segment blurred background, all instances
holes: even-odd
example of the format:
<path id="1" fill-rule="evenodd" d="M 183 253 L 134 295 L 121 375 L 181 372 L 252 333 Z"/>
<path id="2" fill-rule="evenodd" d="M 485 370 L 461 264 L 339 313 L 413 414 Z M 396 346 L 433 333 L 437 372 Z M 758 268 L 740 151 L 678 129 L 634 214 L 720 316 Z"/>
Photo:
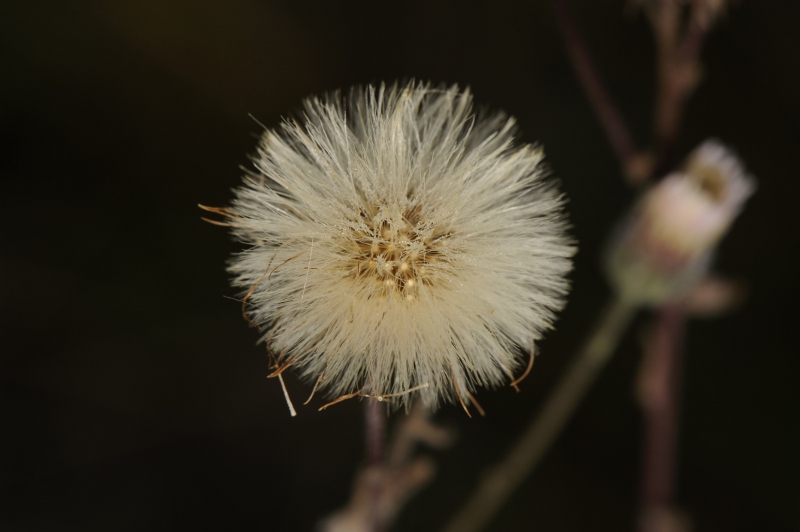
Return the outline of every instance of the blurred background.
<path id="1" fill-rule="evenodd" d="M 262 130 L 254 118 L 271 128 L 298 109 L 304 96 L 358 84 L 414 78 L 472 87 L 477 102 L 517 116 L 525 142 L 540 142 L 569 199 L 570 216 L 580 245 L 569 303 L 519 394 L 508 388 L 478 394 L 488 416 L 469 420 L 458 406 L 442 407 L 436 420 L 458 429 L 460 439 L 450 451 L 429 451 L 439 465 L 436 480 L 406 505 L 396 529 L 434 532 L 459 507 L 484 469 L 499 459 L 541 404 L 610 294 L 598 262 L 607 233 L 634 197 L 570 67 L 548 2 L 533 0 L 382 2 L 230 0 L 216 2 L 181 0 L 95 1 L 4 0 L 0 8 L 0 415 L 0 530 L 311 530 L 317 521 L 345 503 L 362 456 L 362 405 L 353 400 L 321 412 L 308 405 L 290 419 L 277 380 L 267 380 L 266 352 L 242 318 L 223 267 L 237 246 L 223 229 L 202 222 L 197 204 L 226 206 Z M 735 147 L 760 186 L 718 252 L 717 270 L 747 280 L 751 293 L 743 309 L 720 319 L 690 322 L 687 333 L 678 501 L 691 515 L 698 531 L 800 531 L 800 360 L 798 350 L 800 151 L 800 3 L 775 0 L 735 1 L 704 48 L 705 79 L 689 104 L 678 151 L 682 155 L 711 135 Z M 645 316 L 639 318 L 551 454 L 497 516 L 489 530 L 633 531 L 637 512 L 642 423 L 632 392 Z M 641 145 L 649 142 L 654 81 L 653 37 L 643 15 L 624 0 L 572 0 L 572 8 L 592 53 Z M 310 390 L 291 374 L 286 383 L 297 404 Z"/>

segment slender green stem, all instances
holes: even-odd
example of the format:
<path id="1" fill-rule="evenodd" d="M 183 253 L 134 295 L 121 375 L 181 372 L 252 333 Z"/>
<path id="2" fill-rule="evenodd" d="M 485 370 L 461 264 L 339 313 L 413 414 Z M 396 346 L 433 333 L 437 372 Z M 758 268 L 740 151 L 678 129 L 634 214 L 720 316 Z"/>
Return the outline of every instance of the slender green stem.
<path id="1" fill-rule="evenodd" d="M 444 529 L 445 532 L 476 532 L 486 525 L 513 492 L 535 468 L 560 433 L 600 371 L 609 359 L 636 310 L 631 304 L 615 299 L 600 318 L 599 324 L 549 398 L 541 411 L 532 421 L 505 459 L 485 475 L 471 497 Z"/>

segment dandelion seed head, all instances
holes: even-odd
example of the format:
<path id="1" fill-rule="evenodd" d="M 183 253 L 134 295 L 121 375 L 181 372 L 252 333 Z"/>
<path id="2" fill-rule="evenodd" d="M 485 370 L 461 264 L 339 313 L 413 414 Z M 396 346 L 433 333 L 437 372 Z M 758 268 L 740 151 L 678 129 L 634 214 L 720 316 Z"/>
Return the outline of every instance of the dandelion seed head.
<path id="1" fill-rule="evenodd" d="M 493 387 L 512 380 L 527 347 L 552 325 L 554 313 L 563 306 L 573 248 L 567 236 L 562 197 L 553 180 L 546 179 L 541 167 L 542 150 L 514 142 L 514 120 L 501 114 L 475 116 L 470 93 L 456 87 L 439 89 L 423 84 L 355 88 L 345 99 L 336 94 L 324 99 L 308 99 L 302 120 L 286 120 L 279 131 L 266 131 L 254 160 L 258 173 L 247 176 L 228 212 L 235 236 L 249 247 L 230 262 L 235 285 L 248 292 L 247 311 L 253 322 L 263 326 L 264 338 L 277 363 L 288 363 L 310 382 L 317 382 L 332 397 L 360 391 L 385 398 L 394 406 L 406 405 L 417 395 L 431 408 L 441 400 L 453 402 L 479 386 Z"/>

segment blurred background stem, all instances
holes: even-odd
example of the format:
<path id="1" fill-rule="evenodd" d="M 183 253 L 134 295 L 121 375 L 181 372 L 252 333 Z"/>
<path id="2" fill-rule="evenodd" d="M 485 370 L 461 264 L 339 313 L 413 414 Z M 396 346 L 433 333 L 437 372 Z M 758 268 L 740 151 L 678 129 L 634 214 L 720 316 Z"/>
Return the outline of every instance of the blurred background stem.
<path id="1" fill-rule="evenodd" d="M 654 532 L 677 529 L 664 521 L 676 521 L 673 505 L 674 500 L 680 399 L 681 362 L 684 322 L 684 311 L 680 304 L 670 303 L 658 308 L 653 333 L 645 340 L 644 353 L 638 384 L 638 394 L 644 417 L 643 466 L 642 470 L 640 532 Z"/>
<path id="2" fill-rule="evenodd" d="M 700 81 L 701 69 L 699 58 L 706 32 L 720 8 L 707 0 L 694 0 L 689 14 L 685 16 L 686 22 L 682 23 L 684 16 L 684 6 L 678 0 L 661 0 L 650 4 L 646 9 L 653 28 L 657 50 L 657 93 L 654 112 L 654 131 L 658 147 L 657 171 L 662 174 L 670 170 L 674 163 L 675 145 L 683 119 L 686 102 Z"/>
<path id="3" fill-rule="evenodd" d="M 386 433 L 386 406 L 381 400 L 367 398 L 365 404 L 365 440 L 367 468 L 377 470 L 383 468 Z M 379 482 L 374 482 L 370 495 L 369 523 L 370 522 L 369 532 L 383 532 L 384 528 L 382 524 L 381 513 L 379 506 L 381 500 L 383 485 Z"/>
<path id="4" fill-rule="evenodd" d="M 603 78 L 593 62 L 588 49 L 582 38 L 566 0 L 552 0 L 558 26 L 575 73 L 602 127 L 611 146 L 630 180 L 635 183 L 641 182 L 649 177 L 650 170 L 649 157 L 639 152 L 635 142 L 620 112 L 606 88 Z"/>
<path id="5" fill-rule="evenodd" d="M 445 532 L 476 532 L 487 524 L 512 493 L 535 468 L 560 433 L 593 382 L 597 374 L 609 359 L 636 310 L 635 306 L 616 298 L 603 313 L 594 331 L 548 399 L 540 413 L 536 415 L 503 462 L 485 474 L 473 494 L 457 513 L 445 528 Z"/>

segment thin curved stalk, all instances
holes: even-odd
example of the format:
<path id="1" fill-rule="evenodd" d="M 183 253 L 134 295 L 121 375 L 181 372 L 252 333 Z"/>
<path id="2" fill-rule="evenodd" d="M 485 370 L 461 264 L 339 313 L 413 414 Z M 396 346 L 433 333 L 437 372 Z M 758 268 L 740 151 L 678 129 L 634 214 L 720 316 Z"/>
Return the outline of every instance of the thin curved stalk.
<path id="1" fill-rule="evenodd" d="M 504 460 L 485 475 L 471 497 L 444 529 L 444 532 L 476 532 L 485 526 L 520 484 L 530 475 L 562 430 L 591 385 L 612 354 L 622 333 L 630 322 L 636 309 L 633 305 L 617 299 L 610 304 L 593 333 L 555 389 L 550 395 L 541 412 L 535 417 Z"/>

